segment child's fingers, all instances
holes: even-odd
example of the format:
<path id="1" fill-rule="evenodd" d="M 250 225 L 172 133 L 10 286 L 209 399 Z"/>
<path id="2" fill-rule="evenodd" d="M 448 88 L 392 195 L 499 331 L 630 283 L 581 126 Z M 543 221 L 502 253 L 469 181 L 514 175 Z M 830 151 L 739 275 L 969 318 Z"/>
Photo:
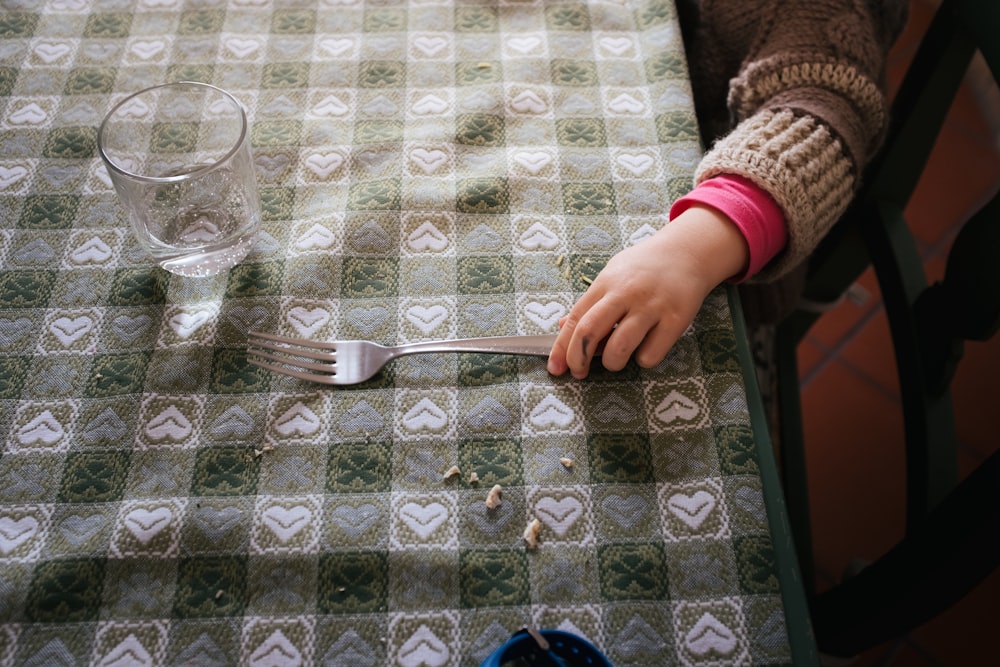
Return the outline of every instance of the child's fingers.
<path id="1" fill-rule="evenodd" d="M 586 311 L 574 325 L 572 314 L 563 328 L 571 334 L 567 342 L 565 356 L 568 369 L 574 377 L 581 379 L 587 376 L 592 361 L 595 355 L 603 353 L 605 340 L 614 329 L 618 321 L 624 314 L 623 310 L 603 298 Z"/>
<path id="2" fill-rule="evenodd" d="M 548 372 L 555 376 L 560 376 L 567 372 L 568 368 L 566 361 L 566 343 L 560 339 L 563 337 L 560 335 L 554 344 L 548 358 L 546 367 Z"/>
<path id="3" fill-rule="evenodd" d="M 601 297 L 592 284 L 591 289 L 587 290 L 573 306 L 568 314 L 558 321 L 559 331 L 556 340 L 550 353 L 547 365 L 547 371 L 551 374 L 558 376 L 563 374 L 569 370 L 574 370 L 568 359 L 570 346 L 580 320 Z M 578 367 L 575 372 L 580 372 Z M 579 377 L 585 377 L 585 373 Z"/>
<path id="4" fill-rule="evenodd" d="M 687 326 L 672 326 L 665 321 L 659 321 L 657 325 L 650 329 L 635 351 L 634 357 L 636 362 L 640 367 L 647 368 L 655 367 L 664 359 L 686 330 Z"/>
<path id="5" fill-rule="evenodd" d="M 611 371 L 618 371 L 623 369 L 627 364 L 633 353 L 645 338 L 653 323 L 646 321 L 641 315 L 630 313 L 621 319 L 610 333 L 603 345 L 601 362 L 604 367 Z"/>

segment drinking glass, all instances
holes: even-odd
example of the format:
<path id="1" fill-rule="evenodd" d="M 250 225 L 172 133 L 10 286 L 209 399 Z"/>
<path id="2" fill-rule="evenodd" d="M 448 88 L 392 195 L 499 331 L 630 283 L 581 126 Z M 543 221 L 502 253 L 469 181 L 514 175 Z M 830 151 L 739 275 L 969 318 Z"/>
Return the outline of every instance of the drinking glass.
<path id="1" fill-rule="evenodd" d="M 209 276 L 231 268 L 249 253 L 260 224 L 260 204 L 252 160 L 247 113 L 242 104 L 228 92 L 206 83 L 179 82 L 157 85 L 130 95 L 111 109 L 98 131 L 98 150 L 139 242 L 166 271 L 186 276 Z"/>

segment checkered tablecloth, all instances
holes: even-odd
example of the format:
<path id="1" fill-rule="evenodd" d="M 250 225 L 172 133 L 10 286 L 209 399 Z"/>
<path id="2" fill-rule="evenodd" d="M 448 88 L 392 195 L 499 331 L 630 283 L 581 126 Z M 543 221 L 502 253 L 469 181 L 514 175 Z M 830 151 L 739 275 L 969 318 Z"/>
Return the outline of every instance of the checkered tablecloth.
<path id="1" fill-rule="evenodd" d="M 670 1 L 397 0 L 0 0 L 0 665 L 475 665 L 522 625 L 570 630 L 591 639 L 618 665 L 774 664 L 792 659 L 727 292 L 713 293 L 694 325 L 659 369 L 595 372 L 586 382 L 547 376 L 543 359 L 458 353 L 404 358 L 364 385 L 331 389 L 279 377 L 246 364 L 245 333 L 258 329 L 315 339 L 360 338 L 388 342 L 552 331 L 609 256 L 660 228 L 671 201 L 688 189 L 700 149 L 674 6 Z M 114 102 L 141 88 L 168 80 L 206 80 L 230 91 L 247 106 L 265 221 L 248 260 L 215 279 L 185 279 L 157 269 L 134 242 L 95 148 L 96 127 Z M 540 546 L 528 550 L 520 535 L 533 517 L 541 521 Z M 494 483 L 503 486 L 503 504 L 490 511 L 483 501 Z"/>

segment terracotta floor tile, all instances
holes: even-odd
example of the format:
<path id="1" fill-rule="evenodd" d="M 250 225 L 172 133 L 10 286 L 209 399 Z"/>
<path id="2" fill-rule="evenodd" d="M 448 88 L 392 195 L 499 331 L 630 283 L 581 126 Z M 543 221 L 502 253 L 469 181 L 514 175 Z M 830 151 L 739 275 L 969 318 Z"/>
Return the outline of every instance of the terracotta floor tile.
<path id="1" fill-rule="evenodd" d="M 884 308 L 880 308 L 867 320 L 863 327 L 848 340 L 840 351 L 840 358 L 859 373 L 871 379 L 889 395 L 893 397 L 899 397 L 899 385 L 896 362 L 888 320 Z"/>
<path id="2" fill-rule="evenodd" d="M 818 344 L 814 341 L 806 339 L 800 344 L 797 350 L 797 363 L 799 375 L 803 382 L 808 383 L 810 377 L 819 366 L 829 357 L 830 351 L 826 348 Z"/>
<path id="3" fill-rule="evenodd" d="M 926 245 L 935 246 L 954 222 L 964 220 L 972 209 L 984 202 L 1000 183 L 1000 152 L 994 132 L 996 125 L 991 123 L 981 107 L 980 99 L 972 90 L 967 81 L 960 90 L 930 157 L 929 162 L 912 201 L 906 212 L 917 237 Z M 932 19 L 936 3 L 930 0 L 911 0 L 909 22 L 890 52 L 887 64 L 887 79 L 890 97 L 894 96 L 901 78 L 915 51 L 921 37 Z M 935 188 L 927 187 L 934 182 Z"/>
<path id="4" fill-rule="evenodd" d="M 959 90 L 949 111 L 947 122 L 955 126 L 956 131 L 963 132 L 974 137 L 984 137 L 990 135 L 991 127 L 984 115 L 980 100 L 976 93 L 970 85 L 963 85 Z M 966 76 L 973 76 L 971 68 L 977 68 L 986 65 L 974 59 L 970 66 L 970 73 Z"/>
<path id="5" fill-rule="evenodd" d="M 902 422 L 898 404 L 870 382 L 839 362 L 828 364 L 803 392 L 804 429 L 808 460 L 811 510 L 817 569 L 837 577 L 853 558 L 875 559 L 901 538 L 903 529 Z"/>
<path id="6" fill-rule="evenodd" d="M 938 282 L 944 279 L 947 265 L 947 250 L 953 240 L 954 233 L 949 233 L 946 239 L 947 247 L 939 247 L 938 249 L 932 250 L 924 256 L 924 270 L 926 279 L 928 285 Z"/>
<path id="7" fill-rule="evenodd" d="M 915 237 L 926 246 L 935 247 L 950 233 L 951 225 L 965 220 L 970 212 L 977 209 L 995 192 L 1000 181 L 1000 157 L 992 148 L 992 143 L 987 137 L 971 134 L 954 123 L 946 123 L 906 211 L 906 216 Z"/>
<path id="8" fill-rule="evenodd" d="M 910 20 L 890 51 L 886 63 L 886 77 L 890 99 L 894 98 L 923 36 L 933 17 L 931 8 L 925 7 L 928 3 L 919 0 L 911 2 Z M 980 99 L 972 85 L 964 85 L 958 92 L 949 112 L 949 122 L 955 122 L 966 127 L 968 131 L 978 134 L 989 133 L 992 126 L 985 117 L 980 106 Z M 977 54 L 970 65 L 967 83 L 983 81 L 988 86 L 988 66 Z"/>
<path id="9" fill-rule="evenodd" d="M 890 98 L 894 95 L 897 87 L 919 44 L 920 40 L 933 16 L 933 8 L 924 0 L 911 0 L 908 20 L 902 32 L 897 38 L 887 60 L 887 80 L 889 84 Z"/>
<path id="10" fill-rule="evenodd" d="M 869 269 L 862 274 L 857 282 L 867 293 L 867 299 L 862 303 L 858 303 L 850 299 L 846 298 L 820 317 L 807 334 L 807 339 L 811 339 L 830 349 L 834 348 L 877 308 L 880 302 L 880 296 L 876 279 L 873 271 Z"/>

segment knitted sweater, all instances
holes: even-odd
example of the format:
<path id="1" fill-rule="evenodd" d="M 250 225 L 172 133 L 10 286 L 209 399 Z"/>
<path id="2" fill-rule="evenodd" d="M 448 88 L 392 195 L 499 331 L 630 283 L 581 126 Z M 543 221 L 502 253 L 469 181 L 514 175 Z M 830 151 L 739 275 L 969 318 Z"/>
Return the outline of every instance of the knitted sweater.
<path id="1" fill-rule="evenodd" d="M 848 205 L 859 184 L 859 175 L 878 147 L 889 119 L 884 84 L 884 63 L 889 47 L 905 23 L 907 0 L 678 0 L 698 113 L 706 143 L 710 147 L 695 173 L 696 184 L 723 173 L 745 177 L 767 192 L 782 209 L 788 230 L 788 245 L 756 276 L 756 281 L 772 282 L 801 265 Z"/>

